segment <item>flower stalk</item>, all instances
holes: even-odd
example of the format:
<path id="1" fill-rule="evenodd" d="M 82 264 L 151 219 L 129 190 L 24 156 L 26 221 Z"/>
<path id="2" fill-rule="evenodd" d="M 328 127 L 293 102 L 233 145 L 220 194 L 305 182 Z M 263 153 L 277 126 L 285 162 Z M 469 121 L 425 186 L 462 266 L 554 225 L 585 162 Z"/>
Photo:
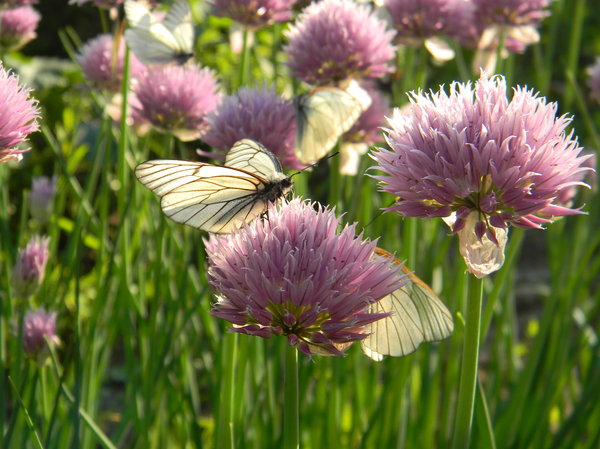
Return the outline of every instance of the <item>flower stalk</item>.
<path id="1" fill-rule="evenodd" d="M 284 386 L 284 408 L 283 449 L 295 449 L 299 448 L 299 388 L 298 365 L 298 352 L 296 348 L 289 345 L 285 345 L 285 363 Z"/>

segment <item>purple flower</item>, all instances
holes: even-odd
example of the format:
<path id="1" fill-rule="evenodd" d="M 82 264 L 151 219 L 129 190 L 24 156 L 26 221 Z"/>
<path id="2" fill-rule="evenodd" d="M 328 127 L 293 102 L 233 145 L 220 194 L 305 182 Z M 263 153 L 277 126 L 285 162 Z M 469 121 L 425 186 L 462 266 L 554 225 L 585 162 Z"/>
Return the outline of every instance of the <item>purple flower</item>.
<path id="1" fill-rule="evenodd" d="M 29 356 L 36 359 L 41 366 L 47 358 L 48 354 L 47 340 L 50 345 L 56 345 L 60 344 L 60 340 L 56 334 L 56 318 L 57 314 L 54 312 L 47 312 L 43 309 L 38 310 L 30 310 L 25 314 L 23 326 L 23 345 L 25 353 Z"/>
<path id="2" fill-rule="evenodd" d="M 31 215 L 41 223 L 46 223 L 52 212 L 52 205 L 56 190 L 57 176 L 50 177 L 40 176 L 38 177 L 34 177 L 32 181 L 32 186 L 29 198 Z"/>
<path id="3" fill-rule="evenodd" d="M 484 26 L 493 24 L 514 26 L 529 25 L 537 26 L 541 20 L 549 15 L 549 12 L 545 9 L 549 6 L 550 0 L 473 0 L 476 8 L 476 21 L 482 23 Z"/>
<path id="4" fill-rule="evenodd" d="M 7 8 L 5 9 L 15 8 L 32 5 L 38 3 L 38 0 L 2 0 L 0 3 L 0 9 L 2 9 Z"/>
<path id="5" fill-rule="evenodd" d="M 385 175 L 374 177 L 382 183 L 382 189 L 401 198 L 392 209 L 406 216 L 430 218 L 454 216 L 453 232 L 461 231 L 473 212 L 477 215 L 473 221 L 474 231 L 480 240 L 484 235 L 494 243 L 496 229 L 506 229 L 509 224 L 525 227 L 539 228 L 550 219 L 545 218 L 581 213 L 555 203 L 559 191 L 584 182 L 573 177 L 591 170 L 582 166 L 586 158 L 573 135 L 565 132 L 570 120 L 567 116 L 556 117 L 557 106 L 525 88 L 517 87 L 511 100 L 507 98 L 505 79 L 499 75 L 490 79 L 484 74 L 474 85 L 454 82 L 448 95 L 443 89 L 436 93 L 412 93 L 410 113 L 404 114 L 396 111 L 385 134 L 391 150 L 381 148 L 372 155 Z"/>
<path id="6" fill-rule="evenodd" d="M 595 63 L 586 70 L 589 76 L 588 84 L 590 91 L 590 96 L 595 100 L 600 103 L 600 57 L 597 57 Z"/>
<path id="7" fill-rule="evenodd" d="M 297 78 L 314 85 L 326 85 L 337 84 L 351 78 L 377 78 L 393 70 L 389 63 L 395 55 L 395 48 L 392 43 L 395 32 L 386 28 L 386 23 L 378 18 L 368 6 L 360 5 L 348 0 L 324 0 L 310 5 L 301 13 L 296 22 L 286 34 L 289 42 L 285 49 L 288 54 L 289 65 Z"/>
<path id="8" fill-rule="evenodd" d="M 32 295 L 37 289 L 44 279 L 45 269 L 48 258 L 48 250 L 49 238 L 36 236 L 31 239 L 25 248 L 19 250 L 17 261 L 13 270 L 12 277 L 13 288 L 19 297 L 26 298 Z"/>
<path id="9" fill-rule="evenodd" d="M 77 60 L 81 66 L 86 78 L 100 88 L 118 92 L 121 88 L 122 76 L 125 52 L 125 43 L 123 39 L 119 40 L 118 45 L 117 58 L 114 54 L 116 44 L 111 34 L 102 34 L 91 40 L 86 43 L 77 57 Z M 135 56 L 131 51 L 130 53 L 130 75 L 134 85 L 140 77 L 144 75 L 146 68 Z"/>
<path id="10" fill-rule="evenodd" d="M 465 30 L 470 27 L 474 17 L 474 6 L 471 1 L 459 0 L 423 0 L 419 1 L 409 0 L 385 0 L 384 4 L 389 12 L 397 31 L 401 43 L 412 45 L 433 37 L 442 35 L 458 39 L 464 38 Z"/>
<path id="11" fill-rule="evenodd" d="M 295 131 L 295 111 L 291 102 L 277 95 L 274 89 L 264 88 L 241 88 L 236 94 L 225 97 L 217 109 L 206 117 L 208 130 L 202 139 L 212 146 L 222 151 L 228 151 L 234 143 L 244 138 L 249 138 L 261 143 L 277 156 L 285 167 L 292 169 L 301 169 L 303 166 L 294 154 L 293 150 Z"/>
<path id="12" fill-rule="evenodd" d="M 218 16 L 229 17 L 234 20 L 245 26 L 255 28 L 260 28 L 272 23 L 290 20 L 294 16 L 291 9 L 296 0 L 212 0 L 213 13 Z"/>
<path id="13" fill-rule="evenodd" d="M 156 66 L 149 68 L 145 76 L 141 78 L 139 85 L 136 89 L 136 94 L 141 106 L 138 110 L 139 114 L 160 130 L 172 133 L 181 140 L 185 141 L 197 139 L 202 133 L 206 115 L 216 109 L 219 101 L 218 84 L 214 74 L 210 69 L 192 66 Z"/>
<path id="14" fill-rule="evenodd" d="M 18 77 L 7 71 L 0 64 L 0 162 L 6 162 L 13 158 L 20 159 L 20 154 L 28 150 L 21 150 L 14 148 L 19 144 L 25 141 L 27 135 L 38 130 L 38 125 L 39 111 L 36 100 L 29 97 L 30 89 L 20 86 Z"/>
<path id="15" fill-rule="evenodd" d="M 5 10 L 0 10 L 0 44 L 4 49 L 11 50 L 17 50 L 36 37 L 36 30 L 38 23 L 41 18 L 40 14 L 34 9 L 28 6 Z"/>
<path id="16" fill-rule="evenodd" d="M 338 232 L 339 220 L 331 210 L 320 207 L 315 211 L 313 204 L 295 199 L 280 206 L 271 205 L 268 220 L 256 220 L 233 234 L 213 235 L 205 242 L 209 261 L 209 280 L 219 297 L 211 313 L 234 324 L 232 331 L 264 337 L 279 335 L 286 336 L 290 344 L 297 345 L 300 351 L 308 355 L 319 353 L 330 355 L 342 355 L 345 348 L 353 342 L 365 337 L 364 326 L 388 315 L 368 313 L 368 306 L 403 285 L 407 280 L 399 274 L 398 267 L 387 257 L 373 257 L 375 242 L 363 241 L 362 235 L 356 236 L 354 224 Z"/>

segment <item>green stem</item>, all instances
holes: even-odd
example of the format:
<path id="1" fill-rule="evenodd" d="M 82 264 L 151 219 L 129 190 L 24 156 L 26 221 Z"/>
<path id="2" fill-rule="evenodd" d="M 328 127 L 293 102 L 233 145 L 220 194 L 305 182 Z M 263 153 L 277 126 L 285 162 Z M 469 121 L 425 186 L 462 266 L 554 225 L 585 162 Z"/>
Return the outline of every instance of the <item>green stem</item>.
<path id="1" fill-rule="evenodd" d="M 220 447 L 224 449 L 235 449 L 234 430 L 234 413 L 235 379 L 238 341 L 238 333 L 232 335 L 224 335 L 223 350 L 222 354 L 225 358 L 223 365 L 223 371 L 225 375 L 221 390 L 222 393 L 219 399 L 219 421 L 216 434 L 215 447 Z"/>
<path id="2" fill-rule="evenodd" d="M 299 448 L 299 389 L 298 366 L 298 352 L 296 348 L 290 345 L 286 345 L 284 384 L 284 391 L 285 397 L 283 402 L 284 406 L 283 416 L 284 420 L 283 437 L 283 449 L 295 449 Z"/>
<path id="3" fill-rule="evenodd" d="M 483 285 L 482 281 L 469 274 L 469 284 L 465 332 L 464 336 L 460 378 L 453 446 L 456 449 L 468 449 L 469 441 L 472 423 L 477 375 L 481 316 Z"/>
<path id="4" fill-rule="evenodd" d="M 250 55 L 249 46 L 249 39 L 251 31 L 244 27 L 243 34 L 243 45 L 242 49 L 240 65 L 240 69 L 238 75 L 238 89 L 244 85 L 248 82 L 249 78 L 249 59 Z"/>

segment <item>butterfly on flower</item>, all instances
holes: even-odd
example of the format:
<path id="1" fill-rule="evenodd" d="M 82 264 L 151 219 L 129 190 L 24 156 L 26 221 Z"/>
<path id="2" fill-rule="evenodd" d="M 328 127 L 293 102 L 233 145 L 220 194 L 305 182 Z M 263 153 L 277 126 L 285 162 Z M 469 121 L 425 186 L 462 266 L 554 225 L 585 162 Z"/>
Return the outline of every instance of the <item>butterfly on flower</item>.
<path id="1" fill-rule="evenodd" d="M 228 233 L 232 232 L 266 212 L 270 202 L 277 202 L 291 190 L 292 184 L 291 178 L 284 174 L 280 163 L 274 155 L 262 145 L 249 139 L 244 139 L 235 143 L 226 156 L 225 165 L 220 166 L 207 163 L 175 160 L 152 160 L 138 165 L 135 172 L 138 180 L 161 198 L 161 209 L 173 221 L 214 233 Z"/>
<path id="2" fill-rule="evenodd" d="M 370 335 L 361 341 L 361 346 L 364 353 L 373 360 L 381 361 L 384 355 L 399 357 L 407 355 L 415 351 L 421 343 L 426 342 L 438 341 L 446 338 L 452 333 L 454 326 L 451 313 L 432 289 L 406 267 L 402 265 L 402 270 L 409 278 L 410 282 L 370 306 L 370 313 L 391 313 L 389 316 L 371 323 L 366 330 Z M 380 248 L 376 248 L 375 253 L 380 256 L 389 257 L 393 259 L 396 264 L 403 264 L 391 254 Z"/>
<path id="3" fill-rule="evenodd" d="M 162 21 L 158 21 L 146 4 L 140 1 L 126 0 L 125 5 L 125 13 L 130 26 L 125 32 L 125 37 L 128 45 L 139 60 L 145 64 L 166 64 L 171 63 L 184 64 L 193 57 L 194 41 L 194 29 L 191 11 L 188 0 L 178 0 L 170 9 Z"/>
<path id="4" fill-rule="evenodd" d="M 329 86 L 317 88 L 295 99 L 296 117 L 295 155 L 303 164 L 313 164 L 329 153 L 343 134 L 349 130 L 364 111 L 369 108 L 371 101 L 369 94 L 355 81 L 350 81 L 346 88 Z"/>

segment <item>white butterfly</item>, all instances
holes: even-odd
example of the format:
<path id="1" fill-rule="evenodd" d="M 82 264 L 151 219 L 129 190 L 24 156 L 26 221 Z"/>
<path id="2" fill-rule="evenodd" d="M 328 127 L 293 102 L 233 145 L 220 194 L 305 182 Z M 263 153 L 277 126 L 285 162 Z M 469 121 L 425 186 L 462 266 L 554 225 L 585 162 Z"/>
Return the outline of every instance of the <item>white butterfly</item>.
<path id="1" fill-rule="evenodd" d="M 295 100 L 296 112 L 296 128 L 295 151 L 296 157 L 305 164 L 313 164 L 327 154 L 335 145 L 340 137 L 351 128 L 360 116 L 371 105 L 371 99 L 367 91 L 360 87 L 356 81 L 351 81 L 347 88 L 331 87 L 321 87 L 299 97 Z"/>
<path id="2" fill-rule="evenodd" d="M 371 334 L 361 342 L 363 352 L 373 360 L 381 361 L 384 355 L 394 356 L 398 357 L 407 355 L 415 351 L 421 343 L 441 340 L 447 337 L 452 333 L 454 326 L 451 314 L 443 303 L 433 290 L 407 268 L 403 266 L 403 272 L 409 276 L 409 282 L 371 306 L 370 313 L 393 313 L 388 317 L 376 321 L 368 326 L 367 331 Z M 392 258 L 396 264 L 402 263 L 386 251 L 378 248 L 374 251 L 379 255 Z"/>
<path id="3" fill-rule="evenodd" d="M 146 187 L 161 197 L 161 209 L 173 221 L 214 233 L 229 233 L 266 212 L 269 202 L 276 202 L 291 190 L 293 181 L 282 172 L 282 168 L 276 157 L 262 145 L 249 139 L 244 139 L 235 143 L 228 153 L 224 167 L 206 163 L 174 160 L 153 160 L 140 164 L 136 169 L 136 177 Z"/>
<path id="4" fill-rule="evenodd" d="M 145 64 L 165 64 L 175 62 L 179 64 L 183 64 L 193 57 L 194 37 L 194 30 L 191 11 L 188 0 L 179 0 L 172 6 L 163 20 L 159 22 L 145 4 L 139 1 L 125 0 L 125 11 L 130 27 L 125 32 L 126 41 L 133 52 L 139 60 Z"/>

